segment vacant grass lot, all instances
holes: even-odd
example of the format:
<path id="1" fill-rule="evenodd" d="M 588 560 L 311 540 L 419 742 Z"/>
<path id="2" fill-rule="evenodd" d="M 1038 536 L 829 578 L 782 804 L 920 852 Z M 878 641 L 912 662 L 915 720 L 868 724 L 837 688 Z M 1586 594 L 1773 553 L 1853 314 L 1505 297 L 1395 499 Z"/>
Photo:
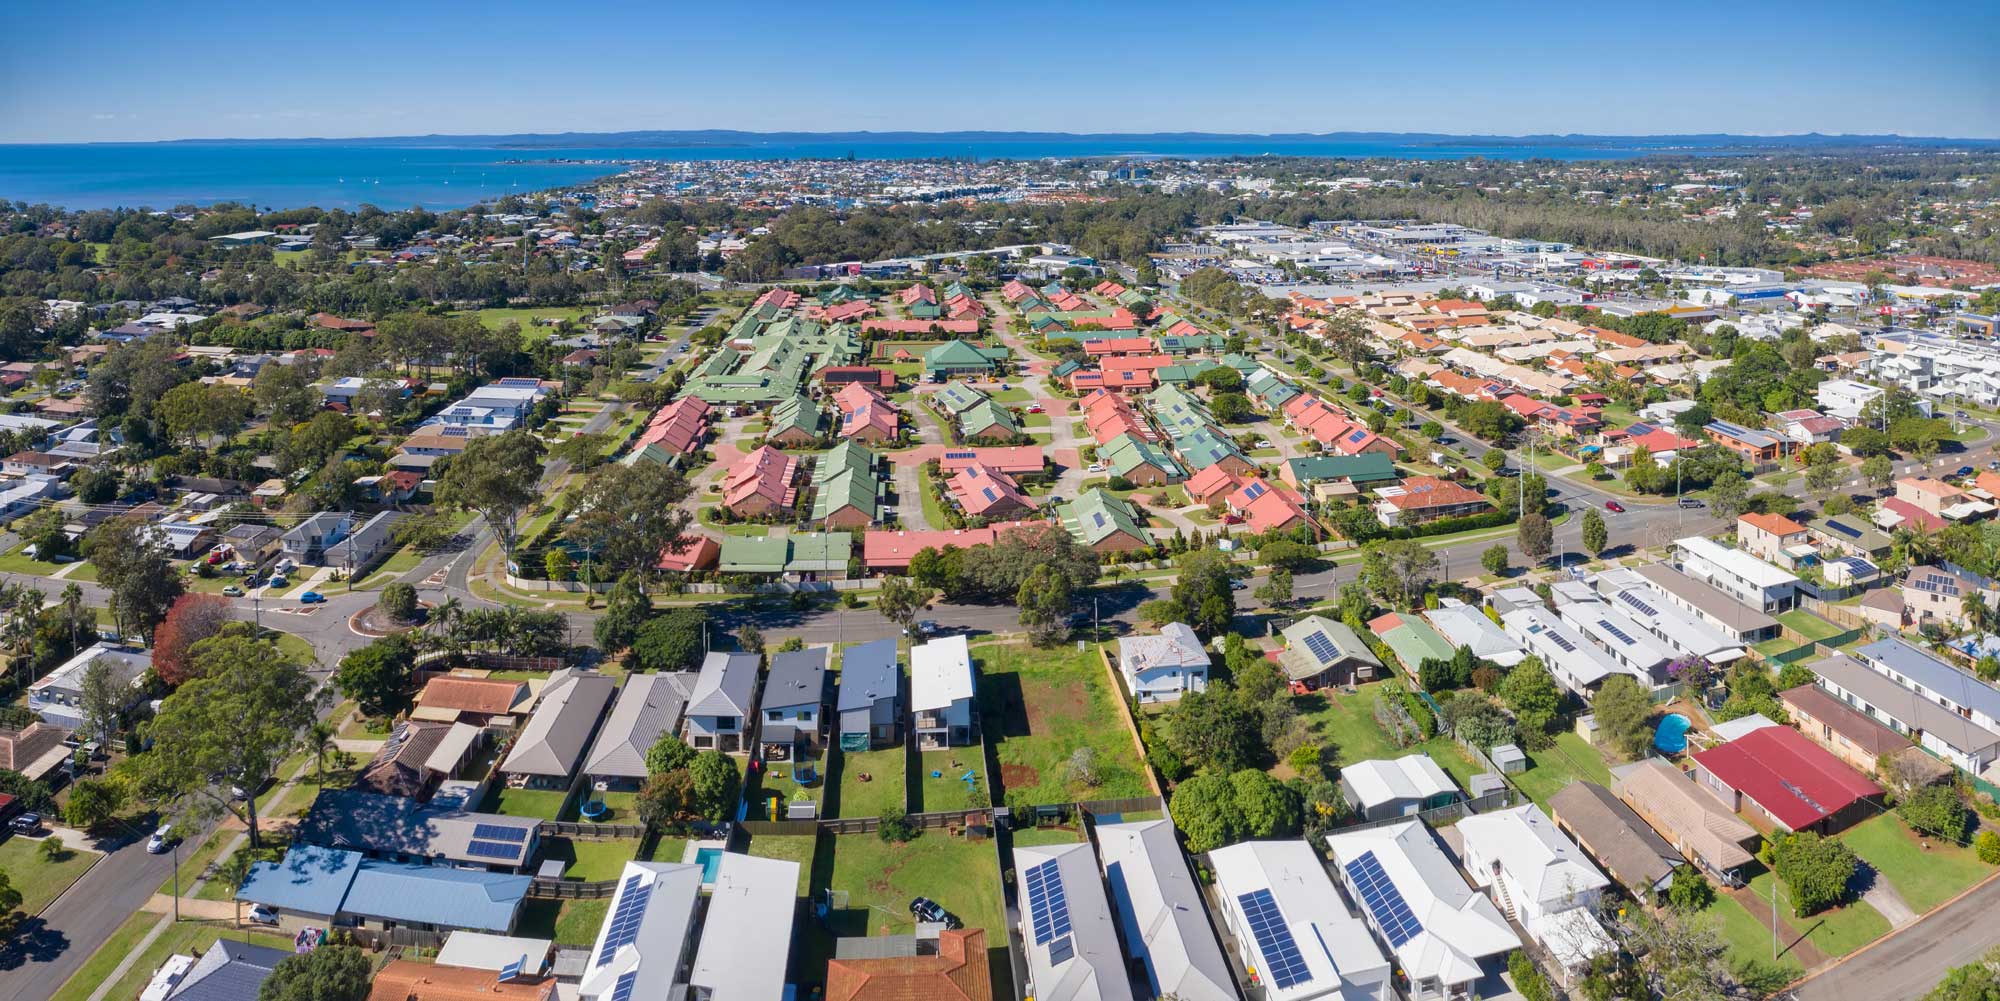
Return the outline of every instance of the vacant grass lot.
<path id="1" fill-rule="evenodd" d="M 1016 645 L 984 645 L 972 648 L 980 670 L 979 692 L 985 740 L 993 742 L 1001 774 L 988 777 L 996 802 L 1029 805 L 1144 796 L 1149 793 L 1131 737 L 1117 719 L 1122 710 L 1097 650 L 1064 648 L 1043 651 Z M 1072 767 L 1073 756 L 1086 747 L 1095 782 L 1084 782 Z"/>
<path id="2" fill-rule="evenodd" d="M 534 321 L 545 319 L 563 319 L 580 320 L 590 312 L 584 307 L 520 307 L 480 309 L 474 312 L 481 323 L 490 329 L 498 329 L 511 319 L 521 326 L 524 341 L 530 343 L 548 338 L 553 331 L 553 327 L 537 325 Z"/>
<path id="3" fill-rule="evenodd" d="M 835 937 L 906 934 L 915 930 L 908 906 L 914 896 L 927 896 L 961 919 L 965 927 L 986 929 L 989 967 L 997 997 L 1012 997 L 1006 949 L 1006 930 L 997 857 L 993 842 L 959 839 L 934 830 L 904 844 L 885 842 L 871 834 L 826 837 L 814 869 L 814 891 L 829 889 L 846 895 L 845 905 L 829 914 L 825 922 L 801 922 L 793 970 L 794 979 L 813 983 L 823 976 Z"/>
<path id="4" fill-rule="evenodd" d="M 878 817 L 892 809 L 906 810 L 907 766 L 907 749 L 899 747 L 862 752 L 844 752 L 836 750 L 830 753 L 830 765 L 837 773 L 836 801 L 830 804 L 832 815 L 842 817 Z"/>
<path id="5" fill-rule="evenodd" d="M 1397 699 L 1403 689 L 1398 682 L 1383 681 L 1361 685 L 1353 696 L 1326 691 L 1293 698 L 1294 704 L 1313 732 L 1333 753 L 1335 761 L 1343 765 L 1369 760 L 1395 758 L 1414 753 L 1428 753 L 1462 788 L 1468 785 L 1471 777 L 1483 771 L 1450 737 L 1441 736 L 1407 747 L 1397 747 L 1375 719 L 1374 710 L 1377 694 Z"/>
<path id="6" fill-rule="evenodd" d="M 1816 641 L 1838 635 L 1847 631 L 1840 627 L 1803 609 L 1795 609 L 1776 616 L 1779 622 L 1807 639 Z"/>
<path id="7" fill-rule="evenodd" d="M 1881 876 L 1918 914 L 1929 912 L 1992 873 L 1995 869 L 1980 861 L 1971 849 L 1932 839 L 1923 847 L 1907 824 L 1897 815 L 1884 813 L 1843 832 L 1839 838 Z"/>
<path id="8" fill-rule="evenodd" d="M 19 910 L 33 916 L 53 901 L 102 857 L 100 853 L 70 848 L 59 862 L 46 862 L 40 855 L 42 841 L 13 835 L 0 845 L 0 871 L 4 871 L 23 898 Z"/>
<path id="9" fill-rule="evenodd" d="M 1554 747 L 1541 751 L 1527 752 L 1531 768 L 1512 777 L 1515 783 L 1537 803 L 1546 806 L 1548 798 L 1565 786 L 1579 779 L 1608 785 L 1610 778 L 1609 768 L 1602 754 L 1570 730 L 1557 736 Z"/>

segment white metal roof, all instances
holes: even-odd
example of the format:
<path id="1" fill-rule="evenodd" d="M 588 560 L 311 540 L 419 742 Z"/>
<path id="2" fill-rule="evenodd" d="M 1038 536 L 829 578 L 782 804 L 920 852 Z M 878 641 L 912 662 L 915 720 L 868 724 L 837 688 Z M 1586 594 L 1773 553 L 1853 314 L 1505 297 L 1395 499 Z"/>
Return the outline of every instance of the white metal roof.
<path id="1" fill-rule="evenodd" d="M 711 1001 L 767 1001 L 782 997 L 791 941 L 790 931 L 796 907 L 799 863 L 728 852 L 720 859 L 689 983 Z"/>
<path id="2" fill-rule="evenodd" d="M 1263 984 L 1268 1001 L 1306 1001 L 1318 998 L 1388 1001 L 1392 969 L 1363 923 L 1348 911 L 1315 850 L 1303 840 L 1245 842 L 1212 851 L 1209 856 L 1217 892 L 1246 963 Z M 1260 890 L 1269 892 L 1310 976 L 1283 989 L 1265 981 L 1266 959 L 1250 931 L 1241 898 Z"/>
<path id="3" fill-rule="evenodd" d="M 923 711 L 944 708 L 958 700 L 974 697 L 974 685 L 968 644 L 964 636 L 955 634 L 913 647 L 910 658 L 912 710 Z"/>
<path id="4" fill-rule="evenodd" d="M 1554 824 L 1540 807 L 1531 803 L 1512 809 L 1478 814 L 1462 818 L 1457 826 L 1468 852 L 1490 860 L 1498 860 L 1522 890 L 1544 905 L 1558 904 L 1576 894 L 1609 886 L 1609 879 Z"/>
<path id="5" fill-rule="evenodd" d="M 695 913 L 700 894 L 703 869 L 698 864 L 627 862 L 618 877 L 619 889 L 610 902 L 591 949 L 580 985 L 580 996 L 588 1001 L 609 1001 L 619 980 L 627 973 L 637 973 L 630 996 L 631 1001 L 649 1001 L 669 998 L 694 929 Z M 615 936 L 616 944 L 607 951 L 607 940 Z"/>
<path id="6" fill-rule="evenodd" d="M 1167 994 L 1189 1001 L 1234 1001 L 1237 997 L 1230 968 L 1209 925 L 1199 888 L 1195 885 L 1169 820 L 1100 825 L 1096 829 L 1101 865 L 1124 929 L 1126 945 L 1145 968 L 1153 994 Z"/>
<path id="7" fill-rule="evenodd" d="M 1740 550 L 1722 545 L 1705 537 L 1693 536 L 1676 540 L 1676 545 L 1691 555 L 1706 561 L 1727 573 L 1759 588 L 1777 587 L 1798 582 L 1797 577 Z"/>
<path id="8" fill-rule="evenodd" d="M 1424 613 L 1429 622 L 1439 633 L 1456 646 L 1470 647 L 1477 656 L 1503 667 L 1512 667 L 1527 656 L 1520 644 L 1511 638 L 1480 609 L 1453 599 L 1445 599 L 1442 607 Z"/>
<path id="9" fill-rule="evenodd" d="M 1022 936 L 1034 996 L 1040 1001 L 1127 1001 L 1133 994 L 1109 905 L 1091 846 L 1086 843 L 1020 847 L 1015 851 L 1015 874 L 1020 886 Z M 1031 909 L 1027 875 L 1033 868 L 1053 861 L 1055 879 L 1067 911 L 1068 931 L 1038 943 L 1032 930 L 1035 917 Z"/>
<path id="10" fill-rule="evenodd" d="M 1459 791 L 1449 776 L 1426 754 L 1414 753 L 1393 759 L 1371 759 L 1344 766 L 1340 770 L 1340 777 L 1356 795 L 1364 809 L 1398 801 L 1420 801 L 1436 795 Z"/>
<path id="11" fill-rule="evenodd" d="M 1522 944 L 1494 903 L 1467 883 L 1422 822 L 1410 822 L 1326 836 L 1326 843 L 1336 863 L 1342 866 L 1369 852 L 1422 926 L 1420 931 L 1394 950 L 1406 973 L 1413 980 L 1435 977 L 1445 984 L 1463 984 L 1481 977 L 1480 959 L 1503 954 Z M 1356 901 L 1366 911 L 1368 904 L 1365 899 Z"/>

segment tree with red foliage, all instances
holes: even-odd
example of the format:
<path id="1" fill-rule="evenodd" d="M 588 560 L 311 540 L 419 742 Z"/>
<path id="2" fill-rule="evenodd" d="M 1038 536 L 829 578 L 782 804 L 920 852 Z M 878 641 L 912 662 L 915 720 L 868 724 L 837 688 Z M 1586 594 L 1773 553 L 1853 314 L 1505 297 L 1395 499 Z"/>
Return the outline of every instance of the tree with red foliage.
<path id="1" fill-rule="evenodd" d="M 191 592 L 181 595 L 172 605 L 154 634 L 154 671 L 168 685 L 177 686 L 191 677 L 189 651 L 196 643 L 216 635 L 231 618 L 229 601 L 217 595 Z"/>

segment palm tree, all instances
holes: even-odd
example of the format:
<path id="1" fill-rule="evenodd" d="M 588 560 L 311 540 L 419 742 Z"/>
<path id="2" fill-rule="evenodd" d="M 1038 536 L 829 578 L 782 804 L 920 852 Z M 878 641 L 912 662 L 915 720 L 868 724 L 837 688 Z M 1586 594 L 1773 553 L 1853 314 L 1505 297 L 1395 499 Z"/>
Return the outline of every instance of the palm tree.
<path id="1" fill-rule="evenodd" d="M 1994 631 L 1996 615 L 1994 610 L 1986 601 L 1981 590 L 1967 590 L 1961 598 L 1961 612 L 1964 623 L 1968 631 L 1975 634 L 1983 634 Z"/>
<path id="2" fill-rule="evenodd" d="M 77 624 L 81 620 L 84 598 L 83 592 L 78 584 L 71 582 L 66 584 L 60 599 L 64 614 L 70 628 L 71 648 L 75 649 L 79 641 L 77 635 Z"/>
<path id="3" fill-rule="evenodd" d="M 323 789 L 326 770 L 329 760 L 338 768 L 348 767 L 353 757 L 338 747 L 336 740 L 337 730 L 328 720 L 318 720 L 307 730 L 306 747 L 314 757 L 316 789 Z"/>

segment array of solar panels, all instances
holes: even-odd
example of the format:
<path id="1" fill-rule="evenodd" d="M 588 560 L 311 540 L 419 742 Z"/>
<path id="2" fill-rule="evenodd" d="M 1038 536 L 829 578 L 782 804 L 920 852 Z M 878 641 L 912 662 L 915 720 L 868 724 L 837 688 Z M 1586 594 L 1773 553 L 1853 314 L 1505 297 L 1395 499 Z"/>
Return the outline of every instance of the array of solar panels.
<path id="1" fill-rule="evenodd" d="M 644 883 L 642 876 L 636 874 L 627 878 L 620 891 L 616 908 L 607 923 L 604 940 L 597 959 L 599 965 L 609 962 L 620 947 L 634 943 L 643 919 L 653 884 Z"/>
<path id="2" fill-rule="evenodd" d="M 1371 850 L 1343 865 L 1347 875 L 1384 936 L 1392 948 L 1399 948 L 1424 930 L 1421 923 Z"/>
<path id="3" fill-rule="evenodd" d="M 1865 576 L 1877 572 L 1877 567 L 1865 559 L 1850 556 L 1841 558 L 1838 562 L 1845 566 L 1852 576 Z"/>
<path id="4" fill-rule="evenodd" d="M 1598 624 L 1603 630 L 1628 646 L 1637 643 L 1634 639 L 1620 627 L 1605 619 L 1599 619 Z"/>
<path id="5" fill-rule="evenodd" d="M 1061 880 L 1057 861 L 1049 860 L 1027 869 L 1026 880 L 1033 934 L 1036 945 L 1045 945 L 1055 939 L 1069 936 L 1072 929 L 1067 905 L 1066 892 Z"/>
<path id="6" fill-rule="evenodd" d="M 1337 659 L 1338 655 L 1337 649 L 1329 637 L 1322 631 L 1315 630 L 1304 637 L 1304 642 L 1308 650 L 1316 659 L 1321 664 L 1331 663 Z"/>
<path id="7" fill-rule="evenodd" d="M 1960 582 L 1955 576 L 1936 572 L 1930 572 L 1911 582 L 1910 586 L 1920 591 L 1948 596 L 1957 596 L 1960 592 Z"/>
<path id="8" fill-rule="evenodd" d="M 1349 433 L 1346 440 L 1351 443 L 1359 443 L 1368 437 L 1372 433 L 1365 428 L 1359 428 Z"/>
<path id="9" fill-rule="evenodd" d="M 475 839 L 467 842 L 465 853 L 470 856 L 503 860 L 512 860 L 520 857 L 523 848 L 519 845 L 502 842 Z"/>
<path id="10" fill-rule="evenodd" d="M 630 1001 L 639 972 L 635 970 L 621 975 L 616 982 L 609 1001 Z"/>
<path id="11" fill-rule="evenodd" d="M 1292 934 L 1268 889 L 1260 889 L 1237 897 L 1251 935 L 1255 940 L 1265 963 L 1264 978 L 1277 988 L 1288 988 L 1311 979 L 1311 974 Z"/>
<path id="12" fill-rule="evenodd" d="M 1565 652 L 1570 653 L 1576 652 L 1577 648 L 1569 639 L 1554 629 L 1548 629 L 1545 634 L 1547 639 Z"/>
<path id="13" fill-rule="evenodd" d="M 1652 604 L 1640 597 L 1633 591 L 1629 589 L 1618 593 L 1619 600 L 1649 618 L 1658 618 L 1658 611 Z"/>
<path id="14" fill-rule="evenodd" d="M 1254 481 L 1245 488 L 1245 494 L 1246 500 L 1254 500 L 1264 494 L 1268 488 L 1262 481 Z"/>
<path id="15" fill-rule="evenodd" d="M 501 825 L 481 823 L 475 825 L 472 837 L 468 842 L 465 850 L 466 854 L 475 857 L 502 860 L 514 860 L 521 857 L 528 833 L 525 829 Z"/>

